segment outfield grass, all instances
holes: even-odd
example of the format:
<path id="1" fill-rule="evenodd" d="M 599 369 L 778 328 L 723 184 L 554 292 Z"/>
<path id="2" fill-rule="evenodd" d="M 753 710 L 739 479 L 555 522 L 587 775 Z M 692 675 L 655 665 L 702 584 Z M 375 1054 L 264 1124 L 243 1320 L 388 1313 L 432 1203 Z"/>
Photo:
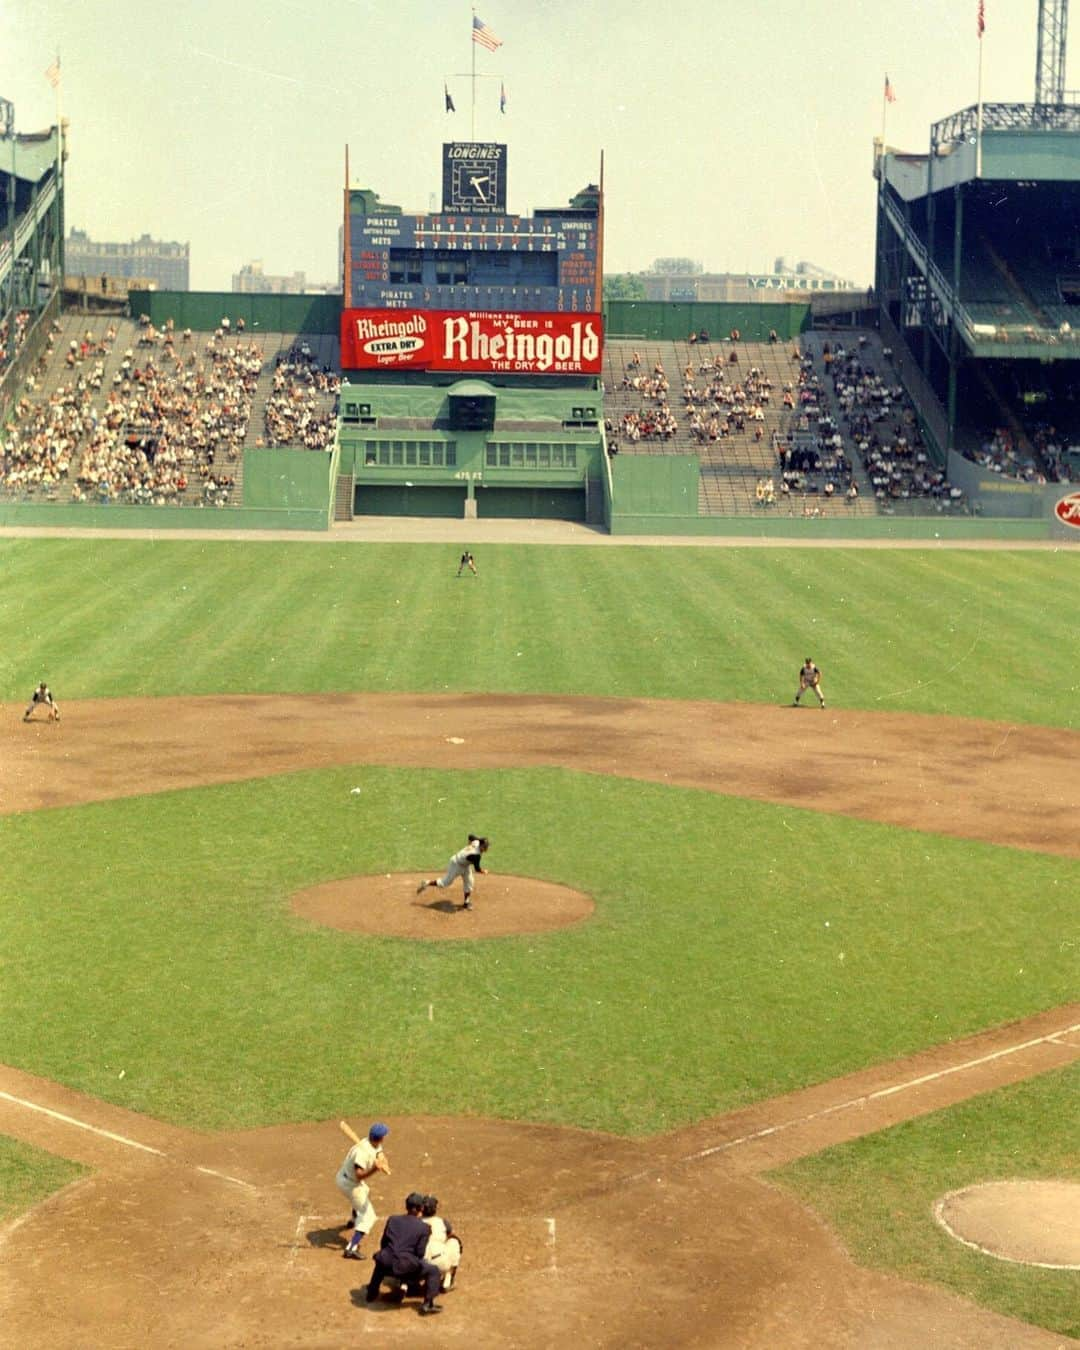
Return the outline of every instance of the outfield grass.
<path id="1" fill-rule="evenodd" d="M 1074 920 L 1080 863 L 702 792 L 552 769 L 457 773 L 349 767 L 0 819 L 7 900 L 0 949 L 6 979 L 0 1059 L 153 1115 L 206 1129 L 325 1117 L 345 1111 L 473 1113 L 580 1125 L 633 1134 L 663 1130 L 1063 1002 L 1076 995 L 1077 955 L 1060 937 Z M 320 930 L 290 916 L 290 892 L 334 876 L 437 869 L 470 827 L 493 836 L 492 869 L 548 879 L 592 893 L 599 909 L 591 922 L 557 933 L 477 943 L 424 944 Z"/>
<path id="2" fill-rule="evenodd" d="M 1066 551 L 935 551 L 490 546 L 480 556 L 481 577 L 454 578 L 458 550 L 448 545 L 0 539 L 5 585 L 0 611 L 0 697 L 19 700 L 44 675 L 60 698 L 229 692 L 384 690 L 581 693 L 774 702 L 789 700 L 797 668 L 808 651 L 824 669 L 830 701 L 839 706 L 973 716 L 1073 727 L 1078 724 L 1080 632 L 1069 620 L 1068 599 L 1080 582 L 1080 556 Z"/>
<path id="3" fill-rule="evenodd" d="M 0 1134 L 0 1221 L 12 1219 L 80 1176 L 85 1175 L 88 1169 Z"/>
<path id="4" fill-rule="evenodd" d="M 774 1173 L 774 1178 L 814 1207 L 836 1228 L 850 1251 L 863 1264 L 900 1273 L 907 1278 L 941 1284 L 998 1311 L 1036 1323 L 1057 1333 L 1080 1338 L 1080 1274 L 1074 1271 L 1053 1271 L 1006 1263 L 971 1250 L 950 1237 L 933 1221 L 933 1203 L 947 1192 L 989 1180 L 1060 1177 L 1080 1182 L 1080 1065 L 1073 1066 L 828 1150 Z"/>

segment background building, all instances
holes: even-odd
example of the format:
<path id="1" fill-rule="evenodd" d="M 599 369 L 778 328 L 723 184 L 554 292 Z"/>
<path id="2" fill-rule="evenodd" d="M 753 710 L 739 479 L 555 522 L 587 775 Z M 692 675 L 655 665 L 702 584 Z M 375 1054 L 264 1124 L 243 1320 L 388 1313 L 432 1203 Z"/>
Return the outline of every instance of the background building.
<path id="1" fill-rule="evenodd" d="M 145 233 L 138 239 L 123 244 L 92 241 L 87 232 L 73 227 L 65 242 L 65 271 L 68 276 L 135 278 L 156 283 L 160 289 L 185 291 L 189 290 L 190 258 L 190 244 L 160 241 Z"/>
<path id="2" fill-rule="evenodd" d="M 647 300 L 661 301 L 734 302 L 785 302 L 805 298 L 814 293 L 856 291 L 856 283 L 841 278 L 809 262 L 799 261 L 792 266 L 782 257 L 775 261 L 772 272 L 756 273 L 746 272 L 704 273 L 700 265 L 688 259 L 657 259 L 649 271 L 641 275 Z M 678 271 L 671 265 L 676 263 L 685 264 Z"/>
<path id="3" fill-rule="evenodd" d="M 303 294 L 307 290 L 306 275 L 302 270 L 289 275 L 274 275 L 265 273 L 262 260 L 255 260 L 243 266 L 232 278 L 232 292 L 244 294 Z"/>

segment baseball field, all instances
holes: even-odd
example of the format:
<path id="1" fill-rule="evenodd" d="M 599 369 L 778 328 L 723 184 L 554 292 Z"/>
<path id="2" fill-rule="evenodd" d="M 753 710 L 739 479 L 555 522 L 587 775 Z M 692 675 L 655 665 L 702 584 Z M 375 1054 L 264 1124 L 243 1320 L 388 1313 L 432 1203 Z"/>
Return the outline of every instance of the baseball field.
<path id="1" fill-rule="evenodd" d="M 338 1345 L 375 1330 L 389 1346 L 416 1338 L 415 1308 L 363 1304 L 367 1268 L 340 1261 L 339 1121 L 387 1121 L 393 1177 L 374 1189 L 380 1217 L 399 1211 L 406 1190 L 435 1191 L 466 1238 L 461 1283 L 422 1332 L 432 1345 L 1051 1347 L 1080 1337 L 1080 1261 L 1006 1259 L 1015 1231 L 1047 1228 L 1024 1200 L 999 1217 L 1000 1241 L 958 1242 L 934 1216 L 942 1197 L 995 1181 L 1080 1184 L 1080 635 L 1072 615 L 1080 555 L 1064 550 L 569 547 L 502 544 L 476 550 L 480 576 L 455 577 L 458 549 L 442 544 L 2 538 L 0 609 L 0 1314 L 20 1345 Z M 471 830 L 493 841 L 469 914 L 415 883 L 440 873 Z M 821 666 L 827 707 L 790 707 L 804 656 Z M 20 722 L 37 680 L 49 681 L 63 720 Z M 54 1281 L 57 1244 L 68 1251 L 61 1288 Z"/>

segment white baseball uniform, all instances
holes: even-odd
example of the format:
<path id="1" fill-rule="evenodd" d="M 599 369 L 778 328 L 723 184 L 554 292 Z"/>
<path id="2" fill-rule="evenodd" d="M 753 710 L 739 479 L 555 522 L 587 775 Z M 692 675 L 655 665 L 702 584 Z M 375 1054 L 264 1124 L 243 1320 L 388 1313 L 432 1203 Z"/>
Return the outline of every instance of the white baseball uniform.
<path id="1" fill-rule="evenodd" d="M 377 1215 L 370 1201 L 368 1185 L 366 1181 L 357 1182 L 355 1172 L 357 1167 L 366 1172 L 375 1165 L 376 1158 L 382 1154 L 382 1149 L 375 1146 L 367 1138 L 350 1148 L 335 1178 L 335 1183 L 340 1191 L 346 1196 L 356 1214 L 355 1231 L 364 1236 L 371 1230 L 377 1219 Z"/>

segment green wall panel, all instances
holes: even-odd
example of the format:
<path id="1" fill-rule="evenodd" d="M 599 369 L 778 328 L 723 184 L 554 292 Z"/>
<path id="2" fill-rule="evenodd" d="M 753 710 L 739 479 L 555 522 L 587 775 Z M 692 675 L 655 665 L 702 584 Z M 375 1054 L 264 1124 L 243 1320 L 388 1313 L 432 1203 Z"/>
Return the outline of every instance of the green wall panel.
<path id="1" fill-rule="evenodd" d="M 477 517 L 512 519 L 551 519 L 583 522 L 586 518 L 586 496 L 584 490 L 555 490 L 538 487 L 509 487 L 487 488 L 476 487 Z"/>
<path id="2" fill-rule="evenodd" d="M 325 510 L 297 509 L 263 509 L 71 504 L 0 503 L 0 526 L 58 528 L 62 529 L 217 530 L 289 530 L 324 531 L 328 529 L 328 516 Z"/>
<path id="3" fill-rule="evenodd" d="M 624 516 L 698 516 L 699 459 L 693 455 L 617 455 L 611 463 L 614 488 L 612 528 L 616 518 Z"/>
<path id="4" fill-rule="evenodd" d="M 357 484 L 354 496 L 354 511 L 357 516 L 398 516 L 463 518 L 466 490 L 463 485 L 443 486 L 418 486 L 408 487 L 403 484 Z"/>
<path id="5" fill-rule="evenodd" d="M 253 508 L 286 508 L 329 512 L 333 487 L 333 457 L 327 452 L 285 448 L 250 448 L 244 449 L 243 490 L 244 507 Z"/>
<path id="6" fill-rule="evenodd" d="M 857 517 L 850 520 L 835 518 L 823 519 L 701 516 L 680 518 L 667 515 L 626 515 L 611 517 L 610 532 L 613 536 L 662 536 L 716 538 L 734 537 L 787 538 L 835 542 L 887 539 L 924 540 L 931 548 L 939 541 L 997 540 L 1044 540 L 1051 537 L 1050 521 L 1012 521 L 969 518 L 951 519 L 936 517 Z"/>
<path id="7" fill-rule="evenodd" d="M 713 340 L 724 338 L 734 329 L 738 329 L 743 339 L 749 341 L 766 341 L 772 328 L 784 340 L 790 339 L 811 325 L 810 303 L 774 303 L 677 302 L 615 300 L 607 303 L 604 310 L 605 334 L 610 337 L 639 336 L 670 340 L 685 340 L 690 333 L 706 329 Z"/>
<path id="8" fill-rule="evenodd" d="M 146 313 L 154 325 L 161 326 L 171 317 L 178 328 L 190 327 L 193 331 L 213 331 L 226 314 L 233 323 L 242 318 L 249 329 L 270 332 L 324 334 L 339 334 L 341 295 L 244 295 L 227 292 L 132 291 L 128 300 L 133 317 Z"/>

